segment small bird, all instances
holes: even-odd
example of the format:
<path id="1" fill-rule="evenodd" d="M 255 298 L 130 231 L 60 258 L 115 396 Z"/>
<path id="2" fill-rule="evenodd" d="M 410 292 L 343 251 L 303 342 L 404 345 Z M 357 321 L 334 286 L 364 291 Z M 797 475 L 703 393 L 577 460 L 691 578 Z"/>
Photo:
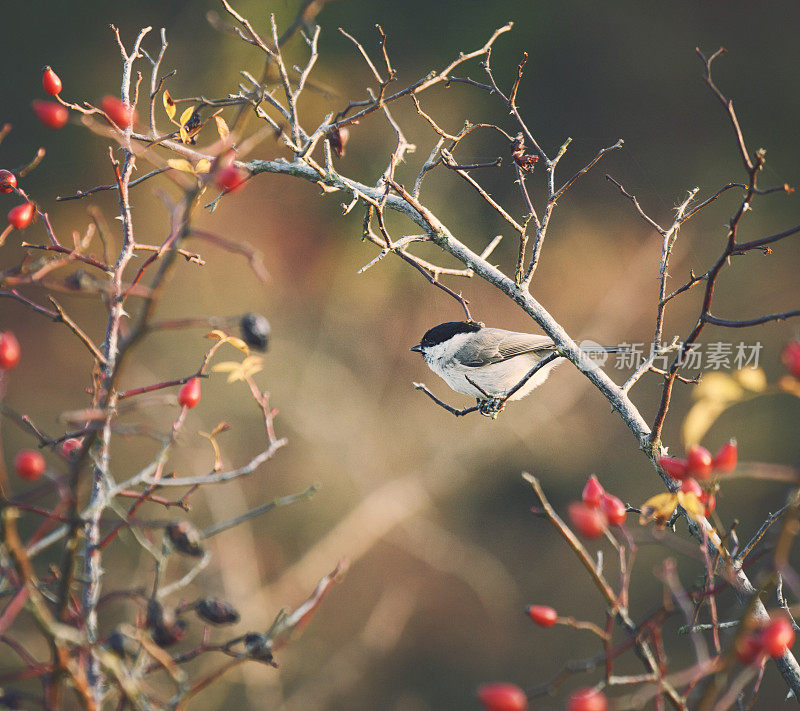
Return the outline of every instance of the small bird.
<path id="1" fill-rule="evenodd" d="M 526 396 L 545 381 L 554 367 L 562 361 L 553 340 L 546 336 L 485 327 L 475 322 L 448 322 L 435 326 L 426 332 L 418 345 L 409 350 L 421 353 L 429 368 L 440 377 L 455 391 L 476 398 L 482 414 L 490 414 L 502 408 L 506 400 L 517 400 Z M 507 398 L 508 393 L 514 389 L 539 362 L 551 355 L 555 356 Z M 588 355 L 616 352 L 619 348 L 609 348 L 592 344 L 581 349 Z M 493 400 L 495 406 L 486 408 Z"/>

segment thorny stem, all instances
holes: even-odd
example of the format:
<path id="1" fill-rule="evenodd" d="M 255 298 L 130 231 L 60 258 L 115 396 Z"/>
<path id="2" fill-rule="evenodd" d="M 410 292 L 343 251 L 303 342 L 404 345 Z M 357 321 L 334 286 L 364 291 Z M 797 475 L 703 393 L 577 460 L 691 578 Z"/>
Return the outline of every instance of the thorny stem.
<path id="1" fill-rule="evenodd" d="M 101 587 L 100 518 L 102 514 L 102 503 L 110 475 L 109 467 L 113 409 L 116 399 L 111 387 L 118 366 L 120 326 L 125 315 L 123 279 L 124 271 L 133 255 L 135 244 L 128 188 L 137 157 L 128 147 L 132 128 L 128 127 L 123 138 L 123 158 L 121 166 L 111 157 L 119 193 L 119 211 L 122 222 L 122 245 L 111 278 L 111 290 L 109 296 L 109 314 L 104 341 L 101 348 L 104 360 L 102 364 L 100 390 L 95 396 L 98 406 L 107 412 L 96 446 L 89 501 L 90 514 L 86 517 L 84 525 L 83 564 L 84 585 L 82 593 L 82 604 L 88 640 L 93 645 L 97 640 L 97 604 Z M 142 29 L 136 39 L 131 52 L 127 53 L 116 29 L 112 27 L 116 35 L 123 59 L 121 98 L 123 102 L 130 103 L 130 83 L 132 67 L 139 54 L 142 41 L 151 28 Z M 87 667 L 87 677 L 97 703 L 101 702 L 103 681 L 96 656 L 93 652 Z"/>

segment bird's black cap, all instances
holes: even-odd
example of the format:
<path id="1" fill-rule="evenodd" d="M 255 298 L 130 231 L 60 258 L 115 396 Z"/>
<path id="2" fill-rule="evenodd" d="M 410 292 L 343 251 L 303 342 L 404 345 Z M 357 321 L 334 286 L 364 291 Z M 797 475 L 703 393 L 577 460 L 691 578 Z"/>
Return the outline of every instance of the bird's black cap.
<path id="1" fill-rule="evenodd" d="M 445 342 L 457 334 L 468 333 L 473 333 L 480 330 L 481 326 L 473 322 L 446 322 L 429 329 L 424 335 L 421 341 L 418 345 L 411 348 L 412 351 L 421 352 L 426 348 L 432 347 Z"/>

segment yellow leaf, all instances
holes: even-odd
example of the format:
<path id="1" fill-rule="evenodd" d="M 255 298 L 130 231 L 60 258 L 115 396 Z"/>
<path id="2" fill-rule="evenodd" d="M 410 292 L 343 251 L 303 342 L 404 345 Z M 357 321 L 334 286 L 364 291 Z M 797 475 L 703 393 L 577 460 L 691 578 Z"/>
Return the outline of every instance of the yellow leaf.
<path id="1" fill-rule="evenodd" d="M 223 140 L 227 139 L 230 133 L 229 127 L 225 121 L 221 116 L 215 115 L 214 116 L 219 136 Z"/>
<path id="2" fill-rule="evenodd" d="M 199 160 L 195 166 L 195 173 L 207 173 L 210 171 L 212 163 L 209 159 L 204 158 Z"/>
<path id="3" fill-rule="evenodd" d="M 169 93 L 167 90 L 164 90 L 162 98 L 163 98 L 163 104 L 166 112 L 171 121 L 173 120 L 176 112 L 176 106 Z"/>
<path id="4" fill-rule="evenodd" d="M 194 175 L 195 170 L 189 161 L 181 158 L 172 158 L 167 160 L 167 165 L 172 168 L 180 171 L 189 173 Z"/>
<path id="5" fill-rule="evenodd" d="M 733 401 L 737 400 L 744 395 L 742 388 L 731 375 L 723 373 L 713 372 L 704 375 L 700 382 L 693 391 L 693 399 L 699 400 L 706 399 L 711 399 Z"/>
<path id="6" fill-rule="evenodd" d="M 194 112 L 194 108 L 195 107 L 191 106 L 184 110 L 184 111 L 181 115 L 179 120 L 179 124 L 181 127 L 185 126 L 191 117 Z"/>
<path id="7" fill-rule="evenodd" d="M 216 339 L 224 343 L 228 343 L 230 344 L 248 356 L 250 355 L 249 347 L 243 340 L 237 337 L 229 336 L 223 331 L 219 329 L 215 329 L 205 335 L 206 337 Z"/>
<path id="8" fill-rule="evenodd" d="M 263 359 L 259 356 L 249 356 L 241 363 L 244 376 L 249 376 L 261 371 L 263 368 Z"/>
<path id="9" fill-rule="evenodd" d="M 641 525 L 645 525 L 651 521 L 655 521 L 656 525 L 660 527 L 664 526 L 674 512 L 679 502 L 679 494 L 668 492 L 653 496 L 642 505 L 640 517 L 639 521 Z"/>
<path id="10" fill-rule="evenodd" d="M 681 434 L 684 447 L 688 448 L 700 442 L 716 420 L 732 403 L 731 401 L 704 399 L 694 404 L 685 417 L 681 429 Z"/>
<path id="11" fill-rule="evenodd" d="M 189 142 L 189 138 L 188 133 L 184 127 L 180 125 L 179 131 L 181 140 L 184 144 L 188 144 Z"/>
<path id="12" fill-rule="evenodd" d="M 701 502 L 699 498 L 695 493 L 678 491 L 677 496 L 678 503 L 682 506 L 690 517 L 696 520 L 705 516 L 705 505 Z"/>
<path id="13" fill-rule="evenodd" d="M 257 356 L 249 356 L 242 361 L 236 369 L 230 371 L 227 381 L 229 383 L 246 380 L 251 376 L 263 369 L 263 359 Z"/>
<path id="14" fill-rule="evenodd" d="M 689 447 L 700 442 L 713 424 L 724 411 L 736 403 L 752 396 L 752 391 L 758 391 L 766 386 L 766 380 L 762 370 L 749 368 L 738 372 L 736 376 L 716 372 L 705 374 L 691 396 L 696 402 L 688 412 L 682 425 L 682 436 L 685 447 Z"/>
<path id="15" fill-rule="evenodd" d="M 735 372 L 734 377 L 740 385 L 749 390 L 756 392 L 763 392 L 767 387 L 767 378 L 762 368 L 752 368 L 748 367 L 739 370 Z"/>
<path id="16" fill-rule="evenodd" d="M 235 337 L 230 336 L 225 339 L 225 342 L 229 343 L 236 348 L 242 352 L 247 356 L 250 354 L 249 347 L 242 339 Z"/>
<path id="17" fill-rule="evenodd" d="M 227 380 L 228 383 L 245 380 L 259 371 L 263 369 L 263 359 L 258 356 L 249 356 L 240 363 L 236 363 L 230 361 L 217 364 L 212 369 L 213 372 L 225 372 L 229 373 Z"/>

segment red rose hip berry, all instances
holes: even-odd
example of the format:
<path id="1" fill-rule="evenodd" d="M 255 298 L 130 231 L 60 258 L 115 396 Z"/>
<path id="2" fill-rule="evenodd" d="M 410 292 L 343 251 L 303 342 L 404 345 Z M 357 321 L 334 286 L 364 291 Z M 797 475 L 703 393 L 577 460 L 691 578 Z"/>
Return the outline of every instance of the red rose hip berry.
<path id="1" fill-rule="evenodd" d="M 696 495 L 698 499 L 702 497 L 705 492 L 703 490 L 695 479 L 691 478 L 687 478 L 682 482 L 681 487 L 681 491 L 685 493 L 690 493 Z"/>
<path id="2" fill-rule="evenodd" d="M 522 689 L 515 685 L 503 682 L 497 682 L 493 683 L 485 684 L 478 688 L 477 693 L 478 698 L 486 711 L 525 711 L 528 707 L 527 697 Z"/>
<path id="3" fill-rule="evenodd" d="M 663 456 L 658 459 L 658 464 L 664 472 L 672 478 L 678 480 L 683 480 L 687 475 L 687 463 L 685 460 L 678 458 L 666 456 Z"/>
<path id="4" fill-rule="evenodd" d="M 201 392 L 200 378 L 194 377 L 187 381 L 181 388 L 178 395 L 178 401 L 181 406 L 190 409 L 195 407 L 200 402 Z"/>
<path id="5" fill-rule="evenodd" d="M 713 458 L 712 467 L 715 472 L 724 473 L 730 473 L 736 469 L 738 458 L 737 441 L 732 439 L 722 447 Z"/>
<path id="6" fill-rule="evenodd" d="M 13 173 L 7 170 L 0 170 L 0 192 L 5 193 L 12 193 L 17 186 L 17 178 Z"/>
<path id="7" fill-rule="evenodd" d="M 712 465 L 713 459 L 711 453 L 705 448 L 699 445 L 693 445 L 689 450 L 687 457 L 687 471 L 689 475 L 701 480 L 710 477 L 712 470 Z"/>
<path id="8" fill-rule="evenodd" d="M 35 100 L 32 104 L 33 110 L 40 122 L 48 128 L 56 129 L 60 129 L 67 123 L 69 116 L 69 112 L 67 108 L 61 104 L 49 101 Z"/>
<path id="9" fill-rule="evenodd" d="M 214 180 L 217 187 L 226 192 L 232 192 L 241 187 L 246 181 L 250 174 L 246 170 L 233 166 L 222 168 L 215 173 Z"/>
<path id="10" fill-rule="evenodd" d="M 760 639 L 762 647 L 765 653 L 773 658 L 777 658 L 782 657 L 793 644 L 795 640 L 795 631 L 790 621 L 783 617 L 779 617 L 768 624 L 762 631 L 760 635 Z"/>
<path id="11" fill-rule="evenodd" d="M 75 457 L 82 447 L 82 443 L 80 439 L 74 438 L 69 438 L 62 443 L 61 450 L 62 455 L 68 459 Z"/>
<path id="12" fill-rule="evenodd" d="M 716 506 L 716 496 L 702 488 L 696 480 L 692 478 L 687 478 L 682 482 L 681 489 L 682 492 L 692 494 L 696 496 L 700 503 L 704 505 L 706 516 L 710 515 L 714 510 Z"/>
<path id="13" fill-rule="evenodd" d="M 600 499 L 601 507 L 611 525 L 619 526 L 625 522 L 627 515 L 627 508 L 623 501 L 617 497 L 609 494 L 603 494 Z"/>
<path id="14" fill-rule="evenodd" d="M 608 701 L 606 697 L 602 692 L 589 688 L 579 689 L 572 693 L 568 700 L 566 707 L 566 711 L 607 711 L 608 707 Z"/>
<path id="15" fill-rule="evenodd" d="M 10 210 L 7 217 L 10 225 L 17 229 L 23 229 L 30 225 L 35 212 L 35 208 L 33 204 L 28 202 L 21 205 L 19 205 Z"/>
<path id="16" fill-rule="evenodd" d="M 10 370 L 16 367 L 20 360 L 21 352 L 19 343 L 15 336 L 12 332 L 2 332 L 0 335 L 0 369 L 5 370 Z"/>
<path id="17" fill-rule="evenodd" d="M 582 493 L 582 500 L 587 506 L 597 508 L 601 502 L 601 497 L 605 492 L 597 477 L 593 474 L 588 479 Z"/>
<path id="18" fill-rule="evenodd" d="M 17 455 L 15 459 L 15 471 L 20 478 L 30 481 L 36 481 L 43 475 L 46 469 L 46 464 L 42 455 L 38 452 L 34 450 L 22 450 Z"/>
<path id="19" fill-rule="evenodd" d="M 595 539 L 602 536 L 607 526 L 607 519 L 605 514 L 600 508 L 591 508 L 580 502 L 572 502 L 568 508 L 568 516 L 573 526 L 580 535 L 588 539 Z"/>
<path id="20" fill-rule="evenodd" d="M 42 84 L 45 92 L 51 95 L 58 95 L 62 89 L 62 83 L 58 75 L 54 72 L 50 66 L 46 66 L 43 70 Z"/>
<path id="21" fill-rule="evenodd" d="M 781 355 L 782 361 L 789 372 L 796 378 L 800 378 L 800 341 L 796 340 L 788 343 L 784 348 Z"/>
<path id="22" fill-rule="evenodd" d="M 558 616 L 557 611 L 552 607 L 541 605 L 530 605 L 526 611 L 529 617 L 539 626 L 547 628 L 551 627 L 556 623 Z"/>
<path id="23" fill-rule="evenodd" d="M 101 108 L 112 122 L 121 129 L 126 129 L 133 125 L 136 119 L 136 115 L 135 110 L 131 106 L 115 96 L 107 95 L 101 101 Z"/>
<path id="24" fill-rule="evenodd" d="M 705 506 L 705 515 L 708 516 L 715 510 L 716 506 L 716 495 L 705 492 L 701 497 L 701 501 Z"/>

